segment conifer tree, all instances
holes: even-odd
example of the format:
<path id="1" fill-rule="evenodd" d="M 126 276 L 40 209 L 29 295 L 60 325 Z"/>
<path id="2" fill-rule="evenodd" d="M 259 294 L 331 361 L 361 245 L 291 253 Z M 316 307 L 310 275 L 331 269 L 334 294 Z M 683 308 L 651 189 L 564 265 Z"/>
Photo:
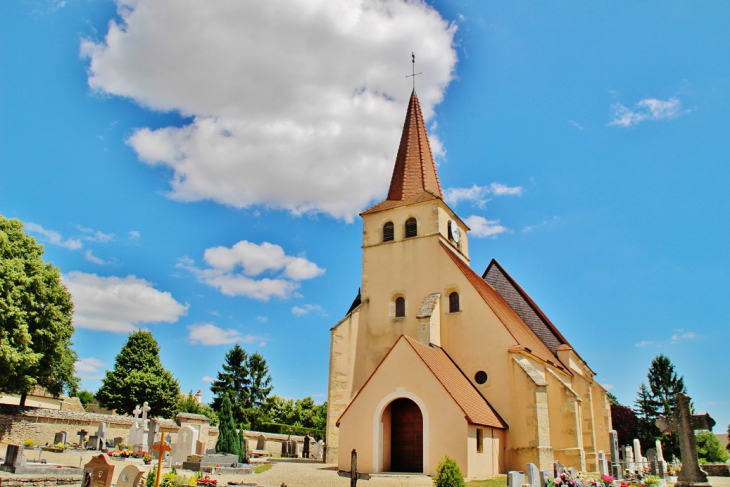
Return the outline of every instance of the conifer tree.
<path id="1" fill-rule="evenodd" d="M 96 396 L 102 406 L 128 415 L 136 406 L 148 401 L 152 416 L 170 418 L 176 413 L 179 403 L 180 390 L 178 382 L 168 370 L 163 367 L 159 355 L 159 347 L 151 332 L 139 330 L 131 333 L 116 358 L 114 369 L 106 372 L 106 377 L 102 379 L 102 385 Z"/>
<path id="2" fill-rule="evenodd" d="M 231 402 L 228 395 L 224 395 L 221 404 L 221 409 L 219 413 L 219 434 L 216 446 L 216 451 L 238 455 L 240 454 L 240 439 L 238 435 L 232 413 Z"/>
<path id="3" fill-rule="evenodd" d="M 245 437 L 244 429 L 243 425 L 239 425 L 239 443 L 240 447 L 239 452 L 239 462 L 244 463 L 248 463 L 248 446 L 247 441 Z"/>
<path id="4" fill-rule="evenodd" d="M 77 355 L 71 348 L 74 329 L 72 322 L 73 306 L 70 293 L 62 283 L 59 269 L 43 261 L 44 247 L 23 232 L 23 224 L 18 220 L 5 218 L 0 215 L 0 368 L 0 392 L 20 394 L 22 406 L 28 393 L 37 385 L 57 397 L 65 390 L 71 394 L 76 392 L 79 380 L 73 375 Z"/>

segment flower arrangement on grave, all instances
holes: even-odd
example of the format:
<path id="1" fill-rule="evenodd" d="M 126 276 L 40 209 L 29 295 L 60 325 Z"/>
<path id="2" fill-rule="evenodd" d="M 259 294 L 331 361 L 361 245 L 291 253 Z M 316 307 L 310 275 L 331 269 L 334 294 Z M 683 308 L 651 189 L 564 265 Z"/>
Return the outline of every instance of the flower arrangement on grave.
<path id="1" fill-rule="evenodd" d="M 612 485 L 615 480 L 616 480 L 614 477 L 604 474 L 602 475 L 601 476 L 601 480 L 604 484 L 608 485 Z"/>
<path id="2" fill-rule="evenodd" d="M 142 458 L 146 465 L 147 464 L 152 460 L 151 454 L 150 456 L 149 453 L 145 452 L 141 452 L 143 453 Z"/>
<path id="3" fill-rule="evenodd" d="M 659 485 L 659 477 L 657 476 L 651 475 L 647 475 L 643 480 L 643 484 L 646 485 Z"/>
<path id="4" fill-rule="evenodd" d="M 523 487 L 531 487 L 531 484 L 528 483 L 524 483 L 520 486 Z"/>
<path id="5" fill-rule="evenodd" d="M 29 438 L 30 439 L 26 439 L 24 443 L 25 448 L 26 448 L 30 449 L 34 447 L 35 443 L 34 440 Z"/>
<path id="6" fill-rule="evenodd" d="M 54 446 L 55 448 L 65 450 L 66 447 L 64 443 L 58 442 L 60 443 L 55 444 Z"/>

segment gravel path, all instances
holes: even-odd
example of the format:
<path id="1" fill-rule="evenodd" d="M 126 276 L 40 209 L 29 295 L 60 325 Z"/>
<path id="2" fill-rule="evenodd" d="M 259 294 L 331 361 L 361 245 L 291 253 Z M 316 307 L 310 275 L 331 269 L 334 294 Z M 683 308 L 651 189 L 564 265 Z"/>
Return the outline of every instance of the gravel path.
<path id="1" fill-rule="evenodd" d="M 337 466 L 329 464 L 310 464 L 278 463 L 266 472 L 237 478 L 246 482 L 254 481 L 263 486 L 272 487 L 279 487 L 283 482 L 289 487 L 348 487 L 350 482 L 349 478 L 340 477 L 337 473 Z M 431 477 L 423 475 L 419 476 L 383 476 L 377 475 L 366 481 L 359 481 L 358 485 L 364 487 L 395 487 L 400 486 L 431 487 L 433 483 Z M 230 479 L 225 479 L 225 483 Z"/>

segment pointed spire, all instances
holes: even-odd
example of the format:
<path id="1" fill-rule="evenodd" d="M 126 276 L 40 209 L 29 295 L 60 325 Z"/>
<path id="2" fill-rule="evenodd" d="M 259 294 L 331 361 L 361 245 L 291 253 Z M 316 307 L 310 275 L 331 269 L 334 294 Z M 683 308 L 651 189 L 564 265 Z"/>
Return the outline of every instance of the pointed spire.
<path id="1" fill-rule="evenodd" d="M 402 200 L 423 192 L 429 193 L 438 198 L 443 198 L 434 160 L 431 151 L 427 132 L 421 111 L 419 102 L 414 89 L 411 96 L 404 125 L 388 195 L 387 200 Z"/>

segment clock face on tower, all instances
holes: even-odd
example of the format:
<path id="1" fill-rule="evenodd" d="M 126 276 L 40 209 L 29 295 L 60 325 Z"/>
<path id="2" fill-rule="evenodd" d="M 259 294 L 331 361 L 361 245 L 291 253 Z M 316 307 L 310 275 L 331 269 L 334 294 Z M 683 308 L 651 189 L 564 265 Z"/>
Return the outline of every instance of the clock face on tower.
<path id="1" fill-rule="evenodd" d="M 451 238 L 452 238 L 454 242 L 458 243 L 460 238 L 460 231 L 456 221 L 450 219 L 449 224 L 449 229 L 451 234 Z"/>

